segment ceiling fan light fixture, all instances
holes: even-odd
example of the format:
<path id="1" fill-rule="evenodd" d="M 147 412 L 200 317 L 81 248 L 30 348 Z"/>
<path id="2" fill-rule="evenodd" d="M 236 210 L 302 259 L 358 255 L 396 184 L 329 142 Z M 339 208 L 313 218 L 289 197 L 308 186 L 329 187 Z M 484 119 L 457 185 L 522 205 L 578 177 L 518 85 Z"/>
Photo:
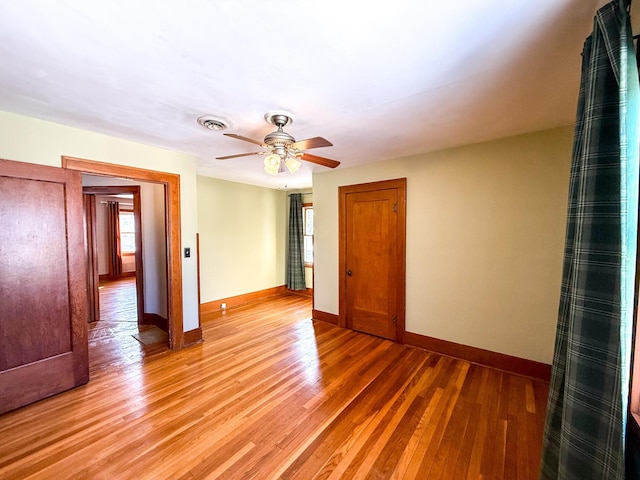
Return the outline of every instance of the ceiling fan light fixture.
<path id="1" fill-rule="evenodd" d="M 285 164 L 290 173 L 294 173 L 298 170 L 301 165 L 301 162 L 297 160 L 294 156 L 288 156 L 285 161 Z"/>
<path id="2" fill-rule="evenodd" d="M 280 156 L 276 154 L 272 154 L 265 157 L 264 162 L 264 168 L 267 173 L 271 175 L 277 175 L 279 171 L 280 163 Z"/>

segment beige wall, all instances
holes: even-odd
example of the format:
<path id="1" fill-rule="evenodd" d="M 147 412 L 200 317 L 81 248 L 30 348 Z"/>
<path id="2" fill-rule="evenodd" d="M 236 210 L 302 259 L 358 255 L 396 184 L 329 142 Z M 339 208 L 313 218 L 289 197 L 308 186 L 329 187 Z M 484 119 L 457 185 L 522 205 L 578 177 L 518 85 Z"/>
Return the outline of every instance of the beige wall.
<path id="1" fill-rule="evenodd" d="M 156 313 L 163 318 L 167 318 L 168 299 L 167 294 L 167 257 L 165 227 L 165 190 L 164 185 L 141 182 L 140 197 L 141 195 L 142 217 L 143 263 L 145 305 L 148 313 Z M 193 243 L 184 246 L 191 246 L 192 257 L 188 259 L 183 257 L 183 262 L 196 258 L 195 238 Z"/>
<path id="2" fill-rule="evenodd" d="M 315 174 L 313 178 L 315 221 L 315 309 L 338 314 L 338 186 L 407 177 L 407 216 L 406 329 L 411 332 L 547 363 L 552 361 L 560 286 L 572 138 L 572 128 L 562 128 L 368 165 Z"/>
<path id="3" fill-rule="evenodd" d="M 201 302 L 205 303 L 220 299 L 283 285 L 285 281 L 286 204 L 286 192 L 221 180 L 209 177 L 197 176 L 198 226 L 200 238 L 201 286 Z"/>
<path id="4" fill-rule="evenodd" d="M 63 155 L 171 173 L 180 175 L 181 227 L 181 237 L 182 247 L 191 247 L 195 253 L 195 239 L 197 223 L 196 162 L 194 157 L 121 139 L 14 114 L 0 112 L 0 158 L 5 159 L 60 167 Z M 198 324 L 197 279 L 197 259 L 194 253 L 189 259 L 182 258 L 183 308 L 183 322 L 185 331 L 197 328 Z"/>

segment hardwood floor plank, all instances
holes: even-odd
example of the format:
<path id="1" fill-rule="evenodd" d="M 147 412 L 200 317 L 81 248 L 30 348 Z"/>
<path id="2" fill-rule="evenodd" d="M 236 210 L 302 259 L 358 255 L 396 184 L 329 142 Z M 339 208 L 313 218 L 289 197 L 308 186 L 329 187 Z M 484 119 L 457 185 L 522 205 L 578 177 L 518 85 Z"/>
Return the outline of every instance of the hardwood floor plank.
<path id="1" fill-rule="evenodd" d="M 468 371 L 470 364 L 466 362 L 456 360 L 451 362 L 454 369 L 450 368 L 451 378 L 449 382 L 445 385 L 443 394 L 445 401 L 441 403 L 439 414 L 432 416 L 429 423 L 431 436 L 428 446 L 423 455 L 418 472 L 428 478 L 429 473 L 436 464 L 434 460 L 440 448 L 447 448 L 441 443 L 443 439 L 456 403 L 458 399 Z"/>
<path id="2" fill-rule="evenodd" d="M 469 404 L 464 407 L 466 412 L 468 412 L 468 420 L 463 435 L 454 441 L 454 445 L 458 450 L 458 457 L 457 461 L 448 462 L 444 472 L 442 478 L 447 479 L 463 479 L 467 478 L 467 474 L 471 460 L 475 438 L 480 420 L 479 409 L 479 405 L 475 404 Z"/>
<path id="3" fill-rule="evenodd" d="M 441 358 L 438 362 L 434 374 L 433 381 L 429 387 L 422 395 L 426 402 L 426 407 L 417 427 L 413 434 L 412 439 L 409 443 L 413 447 L 405 451 L 405 463 L 401 458 L 400 463 L 404 468 L 403 478 L 416 478 L 420 473 L 422 462 L 429 447 L 434 438 L 437 428 L 437 422 L 434 421 L 434 417 L 440 416 L 446 406 L 447 397 L 443 388 L 439 387 L 442 381 L 435 381 L 449 374 L 449 369 L 451 365 L 451 360 L 447 358 Z M 409 452 L 412 452 L 410 459 Z"/>
<path id="4" fill-rule="evenodd" d="M 118 278 L 114 280 L 101 280 L 99 285 L 100 307 L 100 322 L 128 322 L 137 323 L 138 319 L 136 289 L 136 280 L 135 276 Z"/>
<path id="5" fill-rule="evenodd" d="M 370 427 L 375 427 L 372 433 L 366 437 L 366 441 L 361 443 L 358 453 L 350 462 L 349 468 L 353 468 L 359 464 L 359 468 L 353 474 L 347 474 L 354 478 L 364 478 L 367 474 L 373 478 L 392 473 L 395 468 L 396 458 L 401 456 L 401 452 L 397 453 L 398 448 L 403 448 L 412 433 L 398 427 L 401 421 L 407 421 L 408 430 L 414 430 L 410 427 L 415 425 L 419 419 L 412 421 L 412 416 L 416 416 L 420 406 L 412 404 L 426 383 L 422 375 L 416 375 L 417 372 L 425 372 L 423 367 L 425 359 L 420 363 L 416 363 L 414 372 L 396 393 L 377 414 L 370 424 Z M 394 442 L 390 438 L 398 431 Z"/>
<path id="6" fill-rule="evenodd" d="M 460 457 L 461 451 L 459 439 L 463 438 L 471 413 L 470 411 L 464 409 L 463 403 L 457 402 L 454 408 L 453 412 L 446 429 L 443 435 L 441 443 L 437 451 L 429 473 L 430 478 L 436 479 L 447 478 L 452 478 L 448 472 L 453 467 L 463 460 Z"/>
<path id="7" fill-rule="evenodd" d="M 293 294 L 204 316 L 202 343 L 174 353 L 163 346 L 144 346 L 131 337 L 129 320 L 98 323 L 91 330 L 91 379 L 87 385 L 0 416 L 0 478 L 17 479 L 83 478 L 128 479 L 341 479 L 374 478 L 454 480 L 488 478 L 525 480 L 536 479 L 548 384 L 472 364 L 311 320 L 311 300 Z"/>
<path id="8" fill-rule="evenodd" d="M 332 396 L 318 409 L 322 411 L 325 407 L 340 412 L 330 424 L 316 435 L 315 439 L 281 476 L 285 478 L 312 478 L 323 466 L 332 451 L 348 440 L 352 431 L 351 424 L 357 425 L 370 421 L 370 417 L 385 408 L 385 404 L 390 403 L 387 397 L 379 394 L 382 388 L 391 393 L 396 391 L 400 382 L 404 383 L 406 373 L 414 368 L 412 364 L 396 361 L 403 353 L 401 346 L 392 343 L 389 349 L 394 355 L 381 357 L 375 365 L 389 361 L 385 368 L 380 368 L 374 371 L 368 366 L 361 373 L 373 373 L 372 381 L 368 377 L 366 384 L 362 382 L 362 388 L 343 399 L 336 395 Z M 336 410 L 337 402 L 343 405 Z M 347 391 L 352 387 L 347 384 Z M 409 352 L 414 359 L 413 352 Z"/>
<path id="9" fill-rule="evenodd" d="M 364 478 L 366 473 L 378 478 L 389 478 L 394 472 L 403 453 L 418 425 L 426 408 L 426 400 L 422 395 L 429 385 L 433 378 L 433 366 L 425 362 L 416 372 L 410 382 L 406 382 L 401 394 L 393 398 L 393 404 L 387 411 L 370 437 L 375 439 L 375 443 L 366 444 L 362 451 L 367 454 L 360 463 L 358 471 L 354 474 L 354 478 Z"/>

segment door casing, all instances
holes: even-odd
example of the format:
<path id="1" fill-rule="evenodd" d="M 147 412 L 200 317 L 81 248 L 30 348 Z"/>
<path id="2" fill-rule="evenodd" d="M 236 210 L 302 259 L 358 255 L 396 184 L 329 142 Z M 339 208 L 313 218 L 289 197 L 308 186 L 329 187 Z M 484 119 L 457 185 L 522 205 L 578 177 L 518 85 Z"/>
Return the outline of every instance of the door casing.
<path id="1" fill-rule="evenodd" d="M 63 168 L 79 171 L 83 173 L 124 178 L 139 181 L 164 184 L 165 190 L 165 237 L 167 249 L 167 293 L 168 307 L 167 316 L 169 343 L 169 348 L 173 350 L 181 350 L 184 346 L 182 280 L 181 233 L 180 208 L 180 175 L 108 163 L 100 162 L 73 157 L 63 156 L 62 161 Z"/>

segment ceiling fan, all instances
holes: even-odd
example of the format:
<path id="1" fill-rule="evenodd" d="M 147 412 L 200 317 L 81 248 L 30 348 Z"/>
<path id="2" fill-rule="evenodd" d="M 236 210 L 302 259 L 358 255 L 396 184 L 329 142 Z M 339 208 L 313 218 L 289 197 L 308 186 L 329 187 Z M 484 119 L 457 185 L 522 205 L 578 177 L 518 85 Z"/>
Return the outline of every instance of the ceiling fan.
<path id="1" fill-rule="evenodd" d="M 264 162 L 265 171 L 273 176 L 284 171 L 286 167 L 293 174 L 301 165 L 299 159 L 331 168 L 337 167 L 341 162 L 306 153 L 305 150 L 315 148 L 333 146 L 331 142 L 321 137 L 315 137 L 299 141 L 282 129 L 293 122 L 295 118 L 292 113 L 277 110 L 265 113 L 265 120 L 277 127 L 276 131 L 267 134 L 262 142 L 239 135 L 226 133 L 224 135 L 258 145 L 266 149 L 265 151 L 253 152 L 217 157 L 218 160 L 222 160 L 253 155 L 266 155 Z"/>

